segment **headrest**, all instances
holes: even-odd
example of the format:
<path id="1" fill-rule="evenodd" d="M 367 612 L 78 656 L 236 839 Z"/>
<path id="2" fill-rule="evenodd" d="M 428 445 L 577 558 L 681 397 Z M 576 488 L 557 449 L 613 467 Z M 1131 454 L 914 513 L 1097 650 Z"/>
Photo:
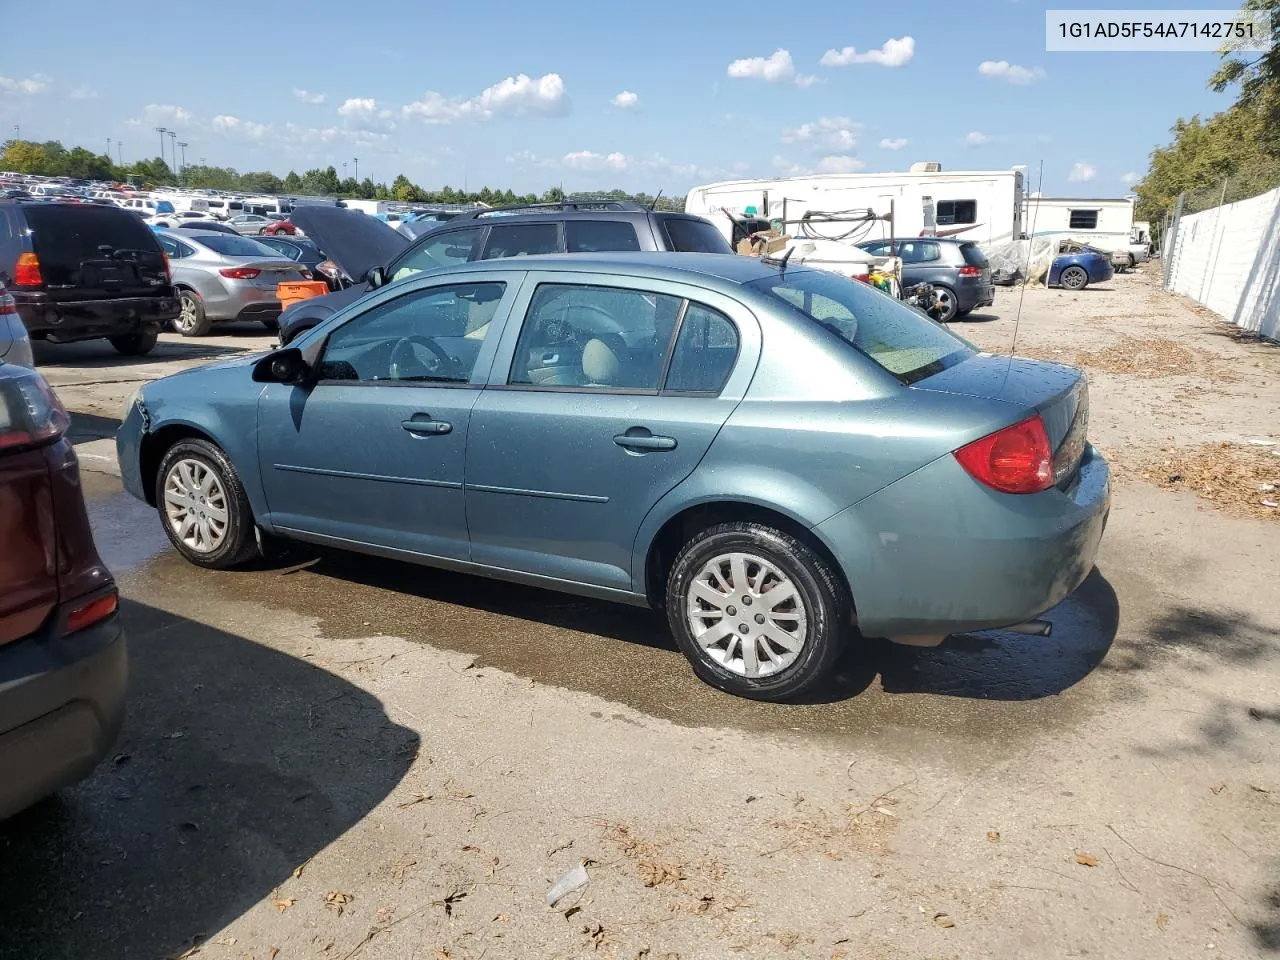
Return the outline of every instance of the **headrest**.
<path id="1" fill-rule="evenodd" d="M 618 356 L 606 343 L 599 339 L 592 339 L 585 344 L 582 353 L 582 368 L 584 376 L 589 383 L 606 384 L 615 384 L 621 373 L 621 363 Z"/>

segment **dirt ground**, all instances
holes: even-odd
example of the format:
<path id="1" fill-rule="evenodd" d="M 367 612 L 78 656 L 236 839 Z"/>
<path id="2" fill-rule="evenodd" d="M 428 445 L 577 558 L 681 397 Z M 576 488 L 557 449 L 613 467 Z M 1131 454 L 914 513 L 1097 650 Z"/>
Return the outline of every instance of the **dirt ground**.
<path id="1" fill-rule="evenodd" d="M 184 565 L 167 550 L 154 513 L 120 493 L 108 439 L 121 403 L 140 379 L 268 342 L 250 330 L 191 345 L 170 337 L 155 360 L 124 365 L 95 346 L 42 351 L 47 373 L 76 412 L 91 508 L 97 536 L 123 587 L 132 646 L 134 699 L 117 755 L 88 783 L 0 828 L 0 957 L 393 958 L 795 958 L 1262 957 L 1280 953 L 1280 546 L 1263 478 L 1280 445 L 1280 349 L 1234 340 L 1192 305 L 1161 292 L 1148 270 L 1081 293 L 1028 289 L 1015 325 L 1019 291 L 1000 289 L 995 309 L 955 328 L 984 349 L 1028 355 L 1082 363 L 1091 371 L 1092 437 L 1117 467 L 1115 502 L 1095 574 L 1054 612 L 1051 638 L 994 633 L 954 638 L 934 651 L 873 646 L 851 653 L 830 690 L 802 705 L 761 705 L 719 695 L 694 680 L 658 621 L 634 610 L 367 559 L 304 553 L 279 566 L 219 575 Z M 547 889 L 580 864 L 589 881 L 550 908 Z"/>

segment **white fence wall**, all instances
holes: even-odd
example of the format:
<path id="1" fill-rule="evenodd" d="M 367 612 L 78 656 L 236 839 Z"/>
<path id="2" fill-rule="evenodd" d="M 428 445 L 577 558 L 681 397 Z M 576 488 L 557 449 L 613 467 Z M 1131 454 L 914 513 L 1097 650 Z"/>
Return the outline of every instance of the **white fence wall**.
<path id="1" fill-rule="evenodd" d="M 1261 195 L 1180 218 L 1170 249 L 1165 251 L 1166 286 L 1171 290 L 1191 297 L 1218 314 L 1245 329 L 1273 339 L 1280 339 L 1280 188 Z"/>

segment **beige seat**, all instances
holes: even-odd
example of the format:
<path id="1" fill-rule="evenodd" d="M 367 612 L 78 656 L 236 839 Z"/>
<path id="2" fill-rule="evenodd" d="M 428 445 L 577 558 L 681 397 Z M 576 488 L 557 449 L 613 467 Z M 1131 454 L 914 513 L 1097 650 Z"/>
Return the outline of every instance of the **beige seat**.
<path id="1" fill-rule="evenodd" d="M 603 339 L 593 338 L 582 349 L 582 372 L 587 385 L 616 385 L 620 380 L 622 369 L 622 363 L 617 353 Z"/>

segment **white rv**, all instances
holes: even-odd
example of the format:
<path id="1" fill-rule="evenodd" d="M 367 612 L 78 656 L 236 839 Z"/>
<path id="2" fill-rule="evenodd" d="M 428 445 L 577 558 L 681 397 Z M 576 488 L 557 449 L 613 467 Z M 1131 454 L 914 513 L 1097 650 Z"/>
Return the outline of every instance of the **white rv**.
<path id="1" fill-rule="evenodd" d="M 1134 203 L 1131 199 L 1029 198 L 1026 202 L 1026 210 L 1023 222 L 1029 236 L 1069 239 L 1088 244 L 1106 252 L 1129 249 L 1134 228 Z"/>
<path id="2" fill-rule="evenodd" d="M 721 182 L 693 188 L 687 196 L 685 211 L 711 219 L 733 242 L 733 218 L 754 217 L 786 221 L 787 232 L 796 230 L 796 221 L 809 212 L 870 211 L 879 216 L 894 215 L 894 234 L 901 238 L 929 233 L 972 240 L 982 244 L 997 244 L 1021 238 L 1023 231 L 1023 176 L 1021 170 L 943 172 L 939 163 L 915 163 L 909 172 L 823 175 Z M 823 236 L 834 237 L 849 230 L 850 225 L 826 223 L 819 229 Z M 886 223 L 872 223 L 865 238 L 875 239 L 888 233 Z"/>

